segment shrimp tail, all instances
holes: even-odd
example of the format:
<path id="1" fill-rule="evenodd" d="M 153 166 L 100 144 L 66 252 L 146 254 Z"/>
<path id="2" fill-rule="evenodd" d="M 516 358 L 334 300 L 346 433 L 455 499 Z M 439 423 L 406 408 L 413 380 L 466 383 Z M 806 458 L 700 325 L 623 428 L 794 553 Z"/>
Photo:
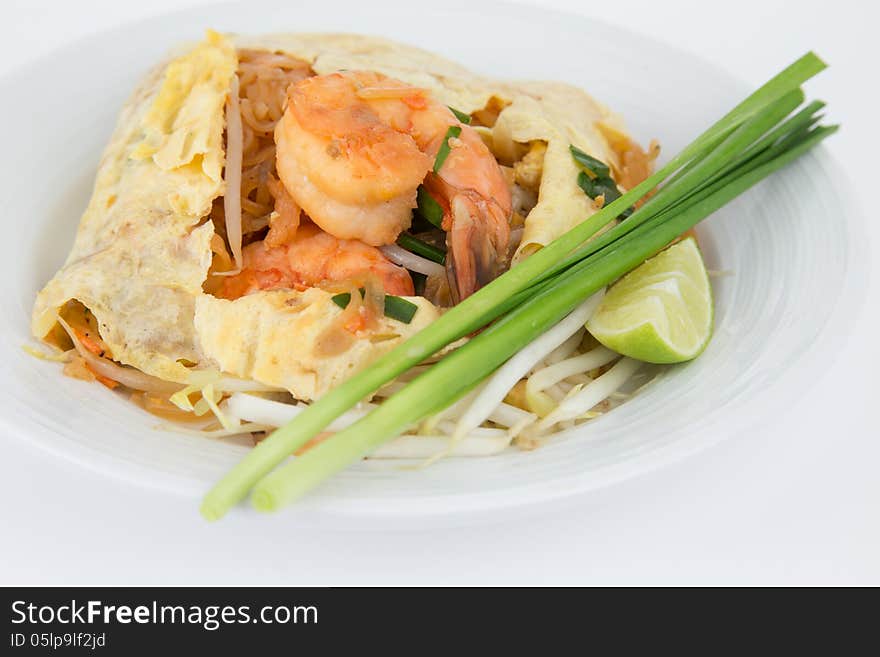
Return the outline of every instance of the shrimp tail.
<path id="1" fill-rule="evenodd" d="M 497 277 L 506 266 L 510 229 L 507 215 L 498 204 L 470 192 L 461 192 L 455 196 L 450 204 L 451 220 L 447 233 L 447 257 L 446 261 L 447 275 L 453 300 L 457 304 Z"/>

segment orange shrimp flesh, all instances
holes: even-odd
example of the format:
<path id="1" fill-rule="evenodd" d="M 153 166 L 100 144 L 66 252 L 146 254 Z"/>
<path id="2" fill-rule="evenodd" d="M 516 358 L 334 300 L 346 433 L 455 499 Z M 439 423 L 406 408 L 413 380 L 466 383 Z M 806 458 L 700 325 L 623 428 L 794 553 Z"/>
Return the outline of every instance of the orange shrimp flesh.
<path id="1" fill-rule="evenodd" d="M 498 275 L 505 268 L 511 211 L 510 189 L 496 160 L 473 129 L 459 122 L 450 109 L 433 99 L 428 92 L 374 72 L 350 71 L 311 77 L 290 86 L 288 93 L 288 106 L 275 131 L 277 148 L 276 165 L 281 181 L 296 204 L 322 229 L 340 239 L 355 239 L 374 246 L 394 243 L 400 233 L 409 227 L 419 185 L 424 183 L 444 210 L 443 228 L 447 231 L 447 272 L 455 300 L 463 299 Z M 439 170 L 434 173 L 435 159 L 445 141 L 451 150 Z M 460 129 L 458 137 L 448 138 L 448 129 L 454 125 Z"/>
<path id="2" fill-rule="evenodd" d="M 279 246 L 270 246 L 264 241 L 254 242 L 243 249 L 243 269 L 239 274 L 225 278 L 215 295 L 222 298 L 234 299 L 256 291 L 285 288 L 301 290 L 325 285 L 329 282 L 349 282 L 360 286 L 370 277 L 377 277 L 387 294 L 409 296 L 413 295 L 413 283 L 408 271 L 392 263 L 376 248 L 355 240 L 338 239 L 308 221 L 299 225 L 291 241 Z"/>

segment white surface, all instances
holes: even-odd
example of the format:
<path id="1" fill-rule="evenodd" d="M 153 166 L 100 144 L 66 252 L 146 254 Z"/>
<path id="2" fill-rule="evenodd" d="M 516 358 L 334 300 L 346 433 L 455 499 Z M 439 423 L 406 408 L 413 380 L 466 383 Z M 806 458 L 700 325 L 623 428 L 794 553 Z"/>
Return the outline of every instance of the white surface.
<path id="1" fill-rule="evenodd" d="M 876 388 L 872 371 L 880 362 L 872 336 L 877 317 L 876 303 L 855 323 L 854 332 L 833 363 L 816 371 L 813 388 L 796 403 L 780 411 L 775 422 L 676 465 L 616 487 L 592 493 L 540 518 L 511 518 L 504 524 L 431 532 L 335 532 L 277 527 L 278 519 L 241 514 L 220 525 L 201 525 L 192 507 L 176 497 L 115 483 L 4 437 L 1 471 L 4 537 L 0 582 L 118 583 L 125 582 L 405 583 L 410 582 L 863 582 L 880 580 L 880 529 L 876 507 L 880 497 L 877 431 L 868 421 L 868 398 Z M 872 102 L 867 64 L 878 55 L 867 26 L 874 22 L 854 3 L 842 3 L 817 26 L 812 25 L 821 9 L 818 3 L 793 18 L 782 2 L 739 3 L 741 14 L 725 17 L 723 27 L 713 27 L 714 13 L 695 3 L 666 3 L 665 12 L 621 1 L 603 11 L 602 18 L 658 35 L 703 55 L 754 84 L 810 46 L 834 65 L 810 90 L 831 102 L 833 118 L 846 126 L 829 148 L 846 167 L 855 189 L 870 189 L 868 153 L 876 148 L 876 137 L 867 121 Z M 76 11 L 54 3 L 8 4 L 0 38 L 0 74 L 33 56 L 95 30 L 165 10 L 173 4 L 162 0 L 131 8 L 116 3 L 82 2 Z M 67 490 L 66 496 L 44 496 L 48 490 Z"/>

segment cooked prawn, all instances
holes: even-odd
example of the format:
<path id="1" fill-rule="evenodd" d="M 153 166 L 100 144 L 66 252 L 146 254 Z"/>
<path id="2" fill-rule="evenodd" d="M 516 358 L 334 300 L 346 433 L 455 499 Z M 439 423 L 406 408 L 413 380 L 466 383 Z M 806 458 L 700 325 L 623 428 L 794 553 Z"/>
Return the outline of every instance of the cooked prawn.
<path id="1" fill-rule="evenodd" d="M 287 108 L 275 131 L 277 169 L 284 187 L 309 218 L 330 234 L 343 239 L 356 239 L 373 246 L 393 244 L 400 233 L 410 227 L 418 186 L 424 182 L 444 210 L 443 228 L 447 231 L 447 268 L 451 286 L 461 299 L 496 276 L 504 264 L 509 236 L 510 192 L 498 163 L 473 129 L 460 123 L 450 109 L 431 98 L 428 92 L 378 73 L 359 71 L 309 77 L 289 87 Z M 445 140 L 451 149 L 438 173 L 433 173 L 435 158 Z M 457 138 L 446 139 L 449 127 L 458 126 L 462 131 Z"/>
<path id="2" fill-rule="evenodd" d="M 339 239 L 307 222 L 299 225 L 292 240 L 280 246 L 270 246 L 264 241 L 255 242 L 243 248 L 243 267 L 241 273 L 226 278 L 216 293 L 218 297 L 234 299 L 259 290 L 286 288 L 301 290 L 334 282 L 343 282 L 361 286 L 368 278 L 377 277 L 387 294 L 406 296 L 413 295 L 413 282 L 407 270 L 392 263 L 376 248 L 355 240 Z"/>

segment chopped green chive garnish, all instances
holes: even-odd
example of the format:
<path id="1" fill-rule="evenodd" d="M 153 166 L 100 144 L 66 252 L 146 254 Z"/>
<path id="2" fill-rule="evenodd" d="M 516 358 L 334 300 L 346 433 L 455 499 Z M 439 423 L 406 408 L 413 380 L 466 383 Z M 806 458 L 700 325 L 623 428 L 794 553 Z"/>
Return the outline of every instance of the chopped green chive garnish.
<path id="1" fill-rule="evenodd" d="M 392 295 L 385 295 L 385 302 L 384 315 L 389 318 L 399 321 L 406 324 L 410 323 L 418 309 L 417 305 L 403 298 Z M 331 300 L 342 309 L 346 309 L 351 299 L 350 293 L 341 293 L 333 296 Z M 364 288 L 360 288 L 361 297 L 365 294 Z"/>
<path id="2" fill-rule="evenodd" d="M 604 163 L 582 151 L 574 145 L 570 145 L 570 151 L 573 157 L 585 170 L 578 173 L 577 182 L 590 199 L 594 200 L 600 196 L 605 200 L 603 205 L 607 205 L 618 199 L 621 194 L 615 182 L 610 176 L 610 168 Z M 623 219 L 629 217 L 634 211 L 634 207 L 629 207 L 617 217 Z"/>
<path id="3" fill-rule="evenodd" d="M 591 177 L 602 178 L 610 178 L 610 170 L 608 165 L 589 155 L 574 145 L 570 145 L 570 151 L 573 157 L 583 168 L 594 175 Z"/>
<path id="4" fill-rule="evenodd" d="M 470 124 L 472 119 L 471 120 L 471 116 L 452 107 L 448 106 L 449 108 L 459 121 L 465 124 Z"/>
<path id="5" fill-rule="evenodd" d="M 441 264 L 445 264 L 446 254 L 444 250 L 420 240 L 407 233 L 402 233 L 398 236 L 397 245 L 415 254 Z"/>
<path id="6" fill-rule="evenodd" d="M 335 304 L 341 308 L 345 309 L 348 305 L 351 299 L 350 293 L 339 293 L 330 298 Z"/>
<path id="7" fill-rule="evenodd" d="M 459 137 L 461 133 L 461 126 L 450 126 L 445 135 L 443 141 L 436 157 L 433 169 L 434 173 L 438 173 L 449 154 L 451 150 L 449 143 L 449 139 Z"/>
<path id="8" fill-rule="evenodd" d="M 385 303 L 385 315 L 390 318 L 406 324 L 410 323 L 418 309 L 417 305 L 401 297 L 393 296 L 386 296 Z"/>
<path id="9" fill-rule="evenodd" d="M 417 210 L 420 216 L 435 227 L 440 228 L 442 227 L 443 210 L 441 206 L 428 192 L 424 187 L 420 185 L 417 192 Z"/>
<path id="10" fill-rule="evenodd" d="M 612 179 L 607 177 L 597 178 L 591 178 L 584 172 L 580 172 L 577 179 L 578 184 L 591 199 L 595 199 L 599 196 L 603 196 L 606 204 L 610 203 L 620 197 L 621 195 L 616 185 Z"/>

